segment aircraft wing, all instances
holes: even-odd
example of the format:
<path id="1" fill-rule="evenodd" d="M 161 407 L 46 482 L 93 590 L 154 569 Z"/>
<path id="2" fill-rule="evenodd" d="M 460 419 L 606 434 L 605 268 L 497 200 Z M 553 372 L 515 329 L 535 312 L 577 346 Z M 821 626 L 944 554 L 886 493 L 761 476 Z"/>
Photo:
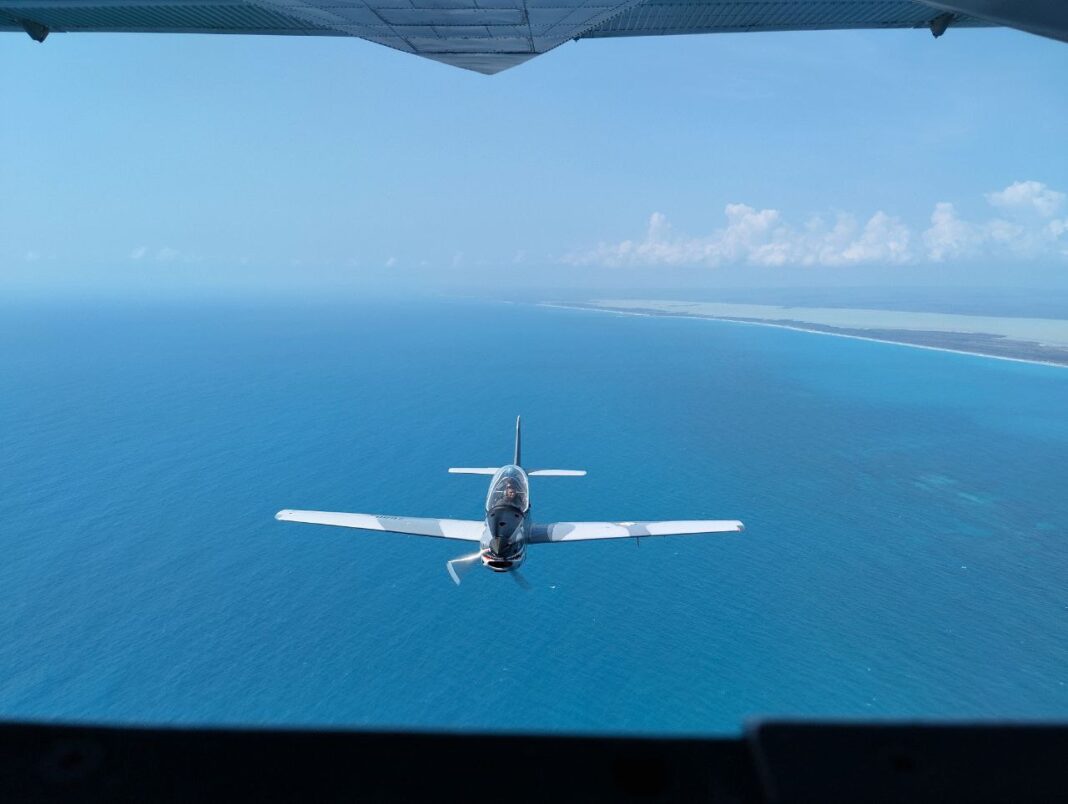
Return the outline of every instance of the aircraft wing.
<path id="1" fill-rule="evenodd" d="M 561 522 L 534 526 L 531 536 L 531 544 L 605 539 L 702 534 L 744 531 L 743 523 L 736 520 L 690 520 L 682 521 L 606 522 Z"/>
<path id="2" fill-rule="evenodd" d="M 296 510 L 284 509 L 276 514 L 276 520 L 343 527 L 372 531 L 380 531 L 467 541 L 479 542 L 485 529 L 485 521 L 402 517 L 354 513 Z"/>
<path id="3" fill-rule="evenodd" d="M 873 28 L 925 28 L 939 36 L 948 28 L 990 25 L 1006 25 L 1063 40 L 1068 39 L 1068 4 L 1055 0 L 0 0 L 0 31 L 22 31 L 41 42 L 52 32 L 214 33 L 337 36 L 357 37 L 402 51 L 490 75 L 508 69 L 573 39 L 698 33 Z"/>

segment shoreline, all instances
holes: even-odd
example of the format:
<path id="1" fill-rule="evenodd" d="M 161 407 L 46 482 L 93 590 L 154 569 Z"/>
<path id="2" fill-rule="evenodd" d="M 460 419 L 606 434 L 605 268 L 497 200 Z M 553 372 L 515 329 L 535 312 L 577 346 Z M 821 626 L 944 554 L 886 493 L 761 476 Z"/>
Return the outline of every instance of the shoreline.
<path id="1" fill-rule="evenodd" d="M 847 332 L 838 332 L 773 321 L 765 321 L 706 315 L 669 313 L 650 310 L 626 310 L 617 308 L 550 302 L 537 302 L 538 306 L 560 309 L 589 311 L 643 317 L 663 317 L 694 320 L 719 321 L 728 323 L 770 327 L 812 334 L 844 338 L 940 352 L 1058 368 L 1068 368 L 1068 353 L 1065 363 L 965 350 L 855 334 Z"/>

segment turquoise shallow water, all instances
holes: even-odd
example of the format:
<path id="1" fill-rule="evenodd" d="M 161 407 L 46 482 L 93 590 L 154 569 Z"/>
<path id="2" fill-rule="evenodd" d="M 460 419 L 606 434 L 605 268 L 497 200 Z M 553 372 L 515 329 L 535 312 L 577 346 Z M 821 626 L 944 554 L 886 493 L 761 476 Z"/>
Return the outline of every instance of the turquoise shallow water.
<path id="1" fill-rule="evenodd" d="M 757 715 L 1068 718 L 1068 370 L 741 325 L 475 303 L 306 305 L 5 306 L 0 314 L 0 716 L 141 722 L 318 724 L 585 731 L 722 733 Z M 742 518 L 749 529 L 740 536 L 545 546 L 529 551 L 526 592 L 506 577 L 473 571 L 459 589 L 450 584 L 443 563 L 467 550 L 457 543 L 278 523 L 271 516 L 284 506 L 478 519 L 486 479 L 446 475 L 449 465 L 491 465 L 508 460 L 517 413 L 524 415 L 527 464 L 589 469 L 589 477 L 534 480 L 533 502 L 538 519 Z"/>

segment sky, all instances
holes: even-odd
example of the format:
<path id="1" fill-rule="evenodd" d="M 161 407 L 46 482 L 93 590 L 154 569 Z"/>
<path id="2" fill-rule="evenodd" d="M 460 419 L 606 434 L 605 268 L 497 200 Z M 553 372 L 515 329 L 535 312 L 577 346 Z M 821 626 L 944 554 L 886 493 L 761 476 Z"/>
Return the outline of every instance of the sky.
<path id="1" fill-rule="evenodd" d="M 379 289 L 472 292 L 545 286 L 595 289 L 887 285 L 1068 287 L 1068 45 L 1011 30 L 950 30 L 937 41 L 925 30 L 713 35 L 576 41 L 497 76 L 479 75 L 354 39 L 266 37 L 55 34 L 41 45 L 15 33 L 0 37 L 0 71 L 6 83 L 0 121 L 0 289 L 5 295 L 271 293 L 323 295 Z"/>

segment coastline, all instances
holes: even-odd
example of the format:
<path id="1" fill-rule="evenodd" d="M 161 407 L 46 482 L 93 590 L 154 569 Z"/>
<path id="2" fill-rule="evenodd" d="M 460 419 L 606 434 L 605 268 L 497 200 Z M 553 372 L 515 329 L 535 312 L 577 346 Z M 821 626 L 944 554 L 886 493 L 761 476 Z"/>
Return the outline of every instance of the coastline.
<path id="1" fill-rule="evenodd" d="M 802 322 L 778 320 L 766 320 L 662 311 L 650 308 L 627 309 L 586 303 L 538 302 L 538 306 L 560 309 L 577 310 L 643 317 L 664 317 L 697 320 L 718 321 L 729 323 L 769 327 L 813 334 L 895 345 L 899 346 L 1013 362 L 1062 368 L 1068 368 L 1068 351 L 1065 352 L 1064 362 L 1027 357 L 992 353 L 976 350 L 969 350 L 889 338 L 813 326 L 807 326 Z M 1006 343 L 1019 343 L 1024 346 L 1024 342 L 1006 341 Z"/>

